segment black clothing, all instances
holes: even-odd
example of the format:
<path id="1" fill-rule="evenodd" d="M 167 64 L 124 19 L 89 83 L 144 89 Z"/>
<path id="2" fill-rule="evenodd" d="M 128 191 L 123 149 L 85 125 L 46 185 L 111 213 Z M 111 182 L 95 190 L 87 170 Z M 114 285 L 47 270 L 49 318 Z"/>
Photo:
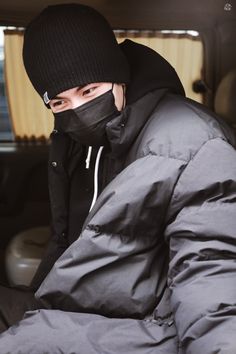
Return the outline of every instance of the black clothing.
<path id="1" fill-rule="evenodd" d="M 36 300 L 32 291 L 26 287 L 20 286 L 17 288 L 15 287 L 13 288 L 0 285 L 0 333 L 6 330 L 17 322 L 21 320 L 23 316 L 26 311 L 35 310 L 40 308 L 40 304 Z"/>
<path id="2" fill-rule="evenodd" d="M 236 269 L 235 258 L 236 164 L 235 139 L 228 127 L 203 106 L 183 97 L 181 86 L 177 78 L 161 87 L 147 89 L 148 81 L 142 95 L 135 100 L 132 95 L 125 109 L 107 124 L 107 135 L 110 142 L 110 150 L 106 152 L 111 160 L 106 185 L 84 223 L 80 237 L 76 233 L 75 223 L 67 216 L 72 201 L 69 196 L 73 187 L 72 157 L 68 165 L 68 158 L 73 150 L 68 139 L 59 133 L 53 134 L 64 142 L 62 153 L 56 167 L 51 172 L 51 192 L 55 234 L 58 240 L 64 240 L 63 233 L 67 233 L 70 245 L 57 261 L 36 292 L 36 297 L 40 301 L 42 309 L 28 313 L 18 326 L 11 328 L 0 336 L 0 353 L 6 353 L 5 347 L 13 354 L 19 353 L 19 347 L 24 354 L 59 353 L 108 353 L 112 354 L 125 353 L 135 354 L 160 353 L 212 354 L 217 352 L 235 354 L 236 344 L 234 338 L 235 318 Z M 126 43 L 130 49 L 146 52 L 148 61 L 159 57 L 142 46 Z M 84 148 L 80 150 L 79 161 L 84 161 Z M 31 337 L 31 343 L 25 342 L 26 335 Z M 82 198 L 84 189 L 80 184 L 81 194 L 78 198 Z"/>

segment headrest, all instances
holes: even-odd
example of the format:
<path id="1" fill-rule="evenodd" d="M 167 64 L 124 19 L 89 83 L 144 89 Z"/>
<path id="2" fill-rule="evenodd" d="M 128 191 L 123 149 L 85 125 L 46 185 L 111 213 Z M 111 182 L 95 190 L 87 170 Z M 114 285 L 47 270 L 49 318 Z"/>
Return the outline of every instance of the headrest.
<path id="1" fill-rule="evenodd" d="M 215 112 L 224 119 L 230 124 L 235 126 L 236 124 L 236 69 L 231 71 L 226 75 L 224 76 L 219 85 L 216 92 L 214 104 Z"/>

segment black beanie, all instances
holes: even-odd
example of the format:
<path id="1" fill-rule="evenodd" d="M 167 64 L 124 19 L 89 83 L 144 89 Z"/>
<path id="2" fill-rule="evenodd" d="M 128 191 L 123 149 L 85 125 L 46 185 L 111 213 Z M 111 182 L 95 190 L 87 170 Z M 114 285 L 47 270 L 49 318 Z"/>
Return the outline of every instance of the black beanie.
<path id="1" fill-rule="evenodd" d="M 60 5 L 50 6 L 45 9 L 27 26 L 24 37 L 23 54 L 23 59 L 26 71 L 34 87 L 46 104 L 51 99 L 61 92 L 71 88 L 95 82 L 103 82 L 126 83 L 129 81 L 129 69 L 127 61 L 117 42 L 113 32 L 110 26 L 104 17 L 91 7 L 79 4 L 62 4 Z"/>

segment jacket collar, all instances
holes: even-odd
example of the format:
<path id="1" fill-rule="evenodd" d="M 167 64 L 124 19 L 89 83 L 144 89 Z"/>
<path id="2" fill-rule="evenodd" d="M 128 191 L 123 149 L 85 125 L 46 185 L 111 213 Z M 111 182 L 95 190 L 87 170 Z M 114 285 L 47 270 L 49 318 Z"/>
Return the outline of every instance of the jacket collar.
<path id="1" fill-rule="evenodd" d="M 107 136 L 110 143 L 112 155 L 115 157 L 118 157 L 126 152 L 133 143 L 154 110 L 160 101 L 167 92 L 167 89 L 158 89 L 150 92 L 145 95 L 132 104 L 127 106 L 122 110 L 121 114 L 109 122 L 106 127 Z"/>

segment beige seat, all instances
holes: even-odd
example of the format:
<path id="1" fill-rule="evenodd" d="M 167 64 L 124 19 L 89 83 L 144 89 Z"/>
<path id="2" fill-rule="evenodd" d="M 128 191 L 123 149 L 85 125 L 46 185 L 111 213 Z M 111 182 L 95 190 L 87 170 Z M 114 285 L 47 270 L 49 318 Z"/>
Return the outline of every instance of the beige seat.
<path id="1" fill-rule="evenodd" d="M 214 104 L 215 112 L 231 125 L 235 130 L 236 128 L 236 69 L 229 72 L 228 73 L 228 74 L 224 76 L 219 85 L 216 92 Z"/>
<path id="2" fill-rule="evenodd" d="M 5 260 L 6 271 L 9 284 L 13 286 L 18 285 L 29 285 L 38 267 L 43 255 L 44 250 L 48 242 L 50 235 L 50 227 L 38 227 L 23 231 L 16 235 L 12 240 L 8 246 L 6 251 Z"/>

